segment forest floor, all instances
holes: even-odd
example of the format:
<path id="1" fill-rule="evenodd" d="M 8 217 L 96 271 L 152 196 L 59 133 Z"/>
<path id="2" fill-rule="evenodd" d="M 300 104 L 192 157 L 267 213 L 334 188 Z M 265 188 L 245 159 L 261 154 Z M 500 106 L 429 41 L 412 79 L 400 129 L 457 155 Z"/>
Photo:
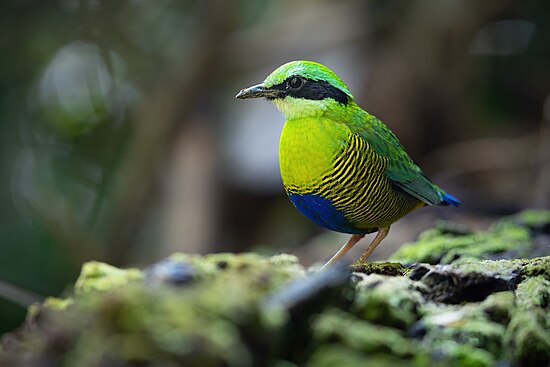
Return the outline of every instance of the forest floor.
<path id="1" fill-rule="evenodd" d="M 285 254 L 269 257 L 250 253 L 198 255 L 176 254 L 145 269 L 120 269 L 98 262 L 86 263 L 71 295 L 66 298 L 51 298 L 29 309 L 27 320 L 21 328 L 3 336 L 0 342 L 0 366 L 164 366 L 358 366 L 366 363 L 370 366 L 540 366 L 550 365 L 550 255 L 550 217 L 550 211 L 531 211 L 500 219 L 485 231 L 473 232 L 451 223 L 442 224 L 423 233 L 416 242 L 403 246 L 388 261 L 337 266 L 325 271 L 301 266 L 295 256 Z"/>

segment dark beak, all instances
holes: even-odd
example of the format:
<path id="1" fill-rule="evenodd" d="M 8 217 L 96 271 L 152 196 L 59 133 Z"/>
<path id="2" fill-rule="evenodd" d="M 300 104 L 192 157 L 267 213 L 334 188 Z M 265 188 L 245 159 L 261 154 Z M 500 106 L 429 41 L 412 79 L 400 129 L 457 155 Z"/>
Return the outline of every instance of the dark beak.
<path id="1" fill-rule="evenodd" d="M 257 85 L 243 89 L 235 97 L 239 99 L 260 98 L 266 98 L 271 99 L 276 98 L 280 96 L 280 90 L 266 88 L 262 83 Z"/>

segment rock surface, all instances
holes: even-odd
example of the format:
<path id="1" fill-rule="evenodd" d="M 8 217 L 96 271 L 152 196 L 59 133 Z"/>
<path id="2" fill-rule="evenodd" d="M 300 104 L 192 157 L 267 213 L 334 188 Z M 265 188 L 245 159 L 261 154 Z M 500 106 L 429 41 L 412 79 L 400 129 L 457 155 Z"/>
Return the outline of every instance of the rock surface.
<path id="1" fill-rule="evenodd" d="M 428 231 L 415 243 L 405 245 L 392 258 L 393 262 L 353 264 L 350 269 L 338 266 L 323 272 L 304 269 L 292 255 L 265 257 L 253 254 L 215 254 L 204 256 L 177 254 L 146 269 L 118 269 L 106 264 L 93 262 L 84 265 L 71 297 L 64 299 L 48 299 L 44 304 L 31 307 L 25 324 L 19 329 L 3 336 L 0 345 L 0 366 L 104 366 L 278 366 L 545 366 L 550 364 L 550 257 L 530 258 L 532 254 L 549 254 L 550 211 L 528 211 L 500 221 L 484 232 L 474 233 L 446 223 Z"/>

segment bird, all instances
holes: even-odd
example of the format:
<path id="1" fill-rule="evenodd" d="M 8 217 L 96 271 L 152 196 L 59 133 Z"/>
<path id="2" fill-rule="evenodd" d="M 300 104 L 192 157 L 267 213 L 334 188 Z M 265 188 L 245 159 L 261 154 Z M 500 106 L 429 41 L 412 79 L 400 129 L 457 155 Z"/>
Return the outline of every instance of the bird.
<path id="1" fill-rule="evenodd" d="M 286 63 L 274 70 L 262 83 L 243 89 L 235 96 L 239 99 L 264 98 L 274 103 L 286 120 L 281 133 L 279 145 L 279 157 L 280 171 L 285 192 L 298 211 L 317 225 L 336 232 L 351 234 L 349 239 L 322 267 L 334 265 L 358 242 L 367 234 L 377 232 L 374 238 L 359 258 L 359 263 L 365 263 L 369 256 L 388 234 L 392 224 L 412 211 L 425 206 L 445 205 L 460 206 L 460 201 L 433 183 L 413 161 L 392 131 L 379 119 L 358 106 L 345 83 L 329 68 L 317 62 L 301 60 Z"/>

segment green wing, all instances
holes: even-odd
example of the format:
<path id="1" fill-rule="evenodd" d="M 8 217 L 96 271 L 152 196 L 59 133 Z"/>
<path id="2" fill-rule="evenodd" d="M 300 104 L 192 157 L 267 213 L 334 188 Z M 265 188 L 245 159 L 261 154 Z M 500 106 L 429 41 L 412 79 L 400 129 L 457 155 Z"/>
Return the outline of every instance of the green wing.
<path id="1" fill-rule="evenodd" d="M 395 135 L 378 119 L 362 110 L 355 115 L 354 121 L 349 126 L 351 131 L 357 134 L 367 141 L 373 148 L 377 154 L 383 157 L 387 157 L 389 161 L 386 171 L 387 177 L 395 184 L 406 192 L 430 205 L 436 205 L 441 204 L 444 191 L 435 185 L 411 159 Z"/>

